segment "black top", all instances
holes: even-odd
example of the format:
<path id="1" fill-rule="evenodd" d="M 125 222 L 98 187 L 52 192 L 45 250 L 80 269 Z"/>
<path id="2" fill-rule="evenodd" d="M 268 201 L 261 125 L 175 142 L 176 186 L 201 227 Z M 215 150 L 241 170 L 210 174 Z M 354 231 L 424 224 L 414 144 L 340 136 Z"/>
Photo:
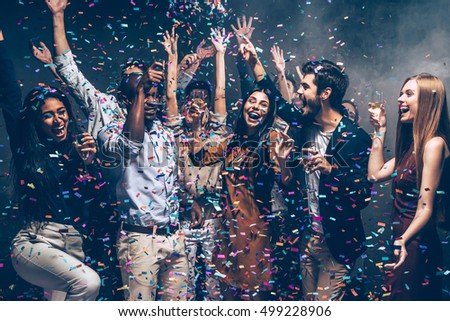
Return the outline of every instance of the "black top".
<path id="1" fill-rule="evenodd" d="M 85 228 L 89 218 L 89 208 L 90 202 L 96 198 L 100 189 L 104 184 L 99 167 L 96 163 L 89 165 L 85 165 L 75 149 L 67 143 L 53 144 L 45 148 L 47 165 L 46 166 L 54 180 L 50 180 L 57 183 L 53 186 L 43 186 L 43 181 L 36 181 L 30 176 L 20 177 L 19 194 L 24 212 L 28 215 L 29 219 L 37 221 L 50 221 L 59 223 L 72 225 L 76 228 L 80 229 Z"/>

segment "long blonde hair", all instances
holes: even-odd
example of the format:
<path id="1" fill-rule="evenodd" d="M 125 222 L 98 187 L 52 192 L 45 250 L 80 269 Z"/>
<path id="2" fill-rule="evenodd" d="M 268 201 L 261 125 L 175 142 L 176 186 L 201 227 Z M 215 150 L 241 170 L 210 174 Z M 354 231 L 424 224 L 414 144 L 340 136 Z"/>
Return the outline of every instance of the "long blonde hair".
<path id="1" fill-rule="evenodd" d="M 400 122 L 400 116 L 398 121 L 397 128 L 396 147 L 395 154 L 397 167 L 400 162 L 409 148 L 412 140 L 414 144 L 417 178 L 417 188 L 419 189 L 421 185 L 424 149 L 427 142 L 434 137 L 442 137 L 448 146 L 450 139 L 450 126 L 445 87 L 442 81 L 436 76 L 426 73 L 420 74 L 407 78 L 403 84 L 402 89 L 408 81 L 413 80 L 417 81 L 418 91 L 418 104 L 417 113 L 413 120 L 413 124 L 404 124 Z"/>

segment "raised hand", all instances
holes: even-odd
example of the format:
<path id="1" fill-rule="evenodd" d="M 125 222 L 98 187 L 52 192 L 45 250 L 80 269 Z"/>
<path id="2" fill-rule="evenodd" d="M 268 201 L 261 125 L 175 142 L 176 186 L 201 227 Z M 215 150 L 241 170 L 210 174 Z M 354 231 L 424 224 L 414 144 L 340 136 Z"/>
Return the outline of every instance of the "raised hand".
<path id="1" fill-rule="evenodd" d="M 297 65 L 295 68 L 298 76 L 300 80 L 300 83 L 303 79 L 303 74 L 301 70 L 300 66 Z"/>
<path id="2" fill-rule="evenodd" d="M 383 105 L 379 106 L 381 107 L 376 107 L 370 106 L 368 110 L 369 110 L 370 118 L 370 122 L 374 128 L 376 133 L 384 133 L 386 130 L 387 119 L 386 118 L 386 113 L 385 109 Z"/>
<path id="3" fill-rule="evenodd" d="M 256 50 L 254 46 L 247 37 L 244 36 L 242 39 L 242 42 L 239 47 L 239 51 L 242 55 L 243 59 L 248 62 L 249 61 L 252 59 L 258 58 L 257 57 L 257 55 Z"/>
<path id="4" fill-rule="evenodd" d="M 154 61 L 147 71 L 148 78 L 151 82 L 155 83 L 159 83 L 163 81 L 164 79 L 164 62 L 158 61 Z"/>
<path id="5" fill-rule="evenodd" d="M 45 2 L 52 13 L 54 15 L 58 13 L 64 12 L 64 11 L 66 8 L 67 4 L 67 0 L 45 0 Z"/>
<path id="6" fill-rule="evenodd" d="M 285 66 L 286 66 L 284 57 L 283 50 L 278 47 L 279 46 L 274 45 L 271 49 L 272 59 L 273 57 L 272 62 L 274 62 L 275 67 L 278 73 L 280 73 L 284 74 L 285 70 Z"/>
<path id="7" fill-rule="evenodd" d="M 34 57 L 41 62 L 46 65 L 50 65 L 53 64 L 53 60 L 52 55 L 50 51 L 46 46 L 44 42 L 40 41 L 39 43 L 39 47 L 36 47 L 36 46 L 31 39 L 30 41 L 31 45 L 31 49 Z"/>
<path id="8" fill-rule="evenodd" d="M 173 57 L 177 56 L 178 51 L 177 46 L 179 35 L 175 33 L 175 27 L 177 26 L 173 26 L 170 34 L 166 29 L 164 36 L 163 34 L 163 36 L 164 40 L 160 42 L 164 47 L 165 51 L 168 53 L 169 57 Z"/>
<path id="9" fill-rule="evenodd" d="M 250 40 L 253 32 L 255 29 L 252 25 L 253 17 L 249 17 L 248 23 L 245 16 L 242 16 L 242 18 L 237 18 L 237 28 L 232 24 L 231 26 L 236 35 L 236 36 L 239 46 L 242 42 L 244 37 L 247 37 L 248 40 Z"/>
<path id="10" fill-rule="evenodd" d="M 226 50 L 231 34 L 225 35 L 225 29 L 220 30 L 220 28 L 216 28 L 216 29 L 211 28 L 211 40 L 217 52 L 220 53 L 224 54 Z"/>
<path id="11" fill-rule="evenodd" d="M 198 59 L 202 60 L 204 59 L 213 57 L 215 53 L 215 49 L 214 46 L 205 46 L 206 42 L 204 39 L 203 39 L 196 49 L 196 54 L 198 58 Z"/>
<path id="12" fill-rule="evenodd" d="M 278 135 L 276 140 L 275 141 L 274 146 L 274 150 L 275 154 L 278 158 L 285 159 L 286 159 L 289 154 L 291 151 L 294 145 L 294 140 L 287 135 L 288 128 L 287 128 L 283 131 L 285 132 L 277 131 Z"/>
<path id="13" fill-rule="evenodd" d="M 181 72 L 182 71 L 188 70 L 194 66 L 194 65 L 199 63 L 200 61 L 198 54 L 191 53 L 193 54 L 188 54 L 185 56 L 183 58 L 179 64 L 179 68 Z"/>

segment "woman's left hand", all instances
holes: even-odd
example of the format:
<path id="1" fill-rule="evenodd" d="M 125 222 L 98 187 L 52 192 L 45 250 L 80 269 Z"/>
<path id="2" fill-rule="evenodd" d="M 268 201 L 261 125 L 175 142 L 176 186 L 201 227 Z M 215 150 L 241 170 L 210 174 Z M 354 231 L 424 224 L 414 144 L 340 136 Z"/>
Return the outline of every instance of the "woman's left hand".
<path id="1" fill-rule="evenodd" d="M 284 132 L 278 131 L 277 130 L 278 134 L 277 138 L 274 143 L 274 150 L 275 154 L 278 158 L 285 159 L 286 159 L 289 154 L 291 151 L 294 145 L 294 140 L 287 135 L 287 132 L 288 128 L 286 128 Z"/>
<path id="2" fill-rule="evenodd" d="M 74 142 L 74 146 L 79 155 L 83 160 L 86 165 L 92 164 L 94 160 L 97 151 L 95 139 L 88 133 L 86 132 L 79 135 L 78 134 L 78 139 Z"/>
<path id="3" fill-rule="evenodd" d="M 401 266 L 404 262 L 405 261 L 408 254 L 406 248 L 404 240 L 400 238 L 399 238 L 395 240 L 393 244 L 394 248 L 394 256 L 396 259 L 396 263 L 393 263 L 385 264 L 386 269 L 392 269 L 394 270 Z"/>
<path id="4" fill-rule="evenodd" d="M 284 75 L 285 71 L 286 63 L 285 64 L 284 54 L 282 49 L 275 45 L 271 48 L 272 59 L 273 57 L 272 62 L 273 62 L 278 73 L 283 73 Z"/>

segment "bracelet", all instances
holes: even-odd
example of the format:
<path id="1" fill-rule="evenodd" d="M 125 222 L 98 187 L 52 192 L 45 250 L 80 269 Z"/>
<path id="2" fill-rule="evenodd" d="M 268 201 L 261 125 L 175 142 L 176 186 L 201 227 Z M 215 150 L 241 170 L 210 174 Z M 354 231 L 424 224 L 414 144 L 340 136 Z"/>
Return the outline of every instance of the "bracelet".
<path id="1" fill-rule="evenodd" d="M 380 138 L 379 134 L 375 134 L 374 136 L 373 134 L 372 141 L 376 139 L 379 139 L 382 144 L 383 142 L 383 141 L 381 137 Z"/>
<path id="2" fill-rule="evenodd" d="M 402 236 L 395 238 L 395 240 L 403 240 Z"/>

